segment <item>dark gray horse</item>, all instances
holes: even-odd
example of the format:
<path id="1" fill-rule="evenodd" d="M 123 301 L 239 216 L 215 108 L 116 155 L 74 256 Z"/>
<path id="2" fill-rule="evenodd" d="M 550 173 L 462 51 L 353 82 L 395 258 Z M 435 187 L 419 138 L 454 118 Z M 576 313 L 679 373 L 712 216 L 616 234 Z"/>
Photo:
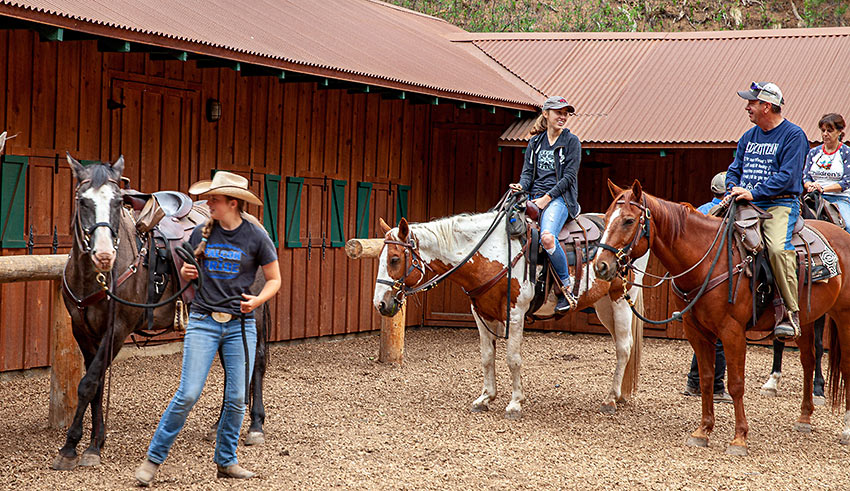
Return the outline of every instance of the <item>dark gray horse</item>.
<path id="1" fill-rule="evenodd" d="M 148 287 L 148 272 L 130 213 L 124 208 L 122 194 L 119 184 L 124 165 L 123 156 L 113 164 L 95 164 L 84 166 L 68 155 L 68 160 L 76 180 L 75 208 L 71 226 L 73 245 L 64 275 L 64 299 L 72 320 L 73 334 L 83 355 L 86 370 L 78 388 L 78 404 L 64 444 L 51 465 L 54 470 L 68 470 L 81 466 L 98 465 L 105 438 L 103 392 L 107 369 L 122 347 L 129 334 L 147 326 L 144 309 L 124 305 L 107 298 L 101 285 L 108 285 L 116 296 L 134 303 L 146 303 Z M 269 321 L 268 309 L 265 304 L 258 312 L 258 331 L 255 364 L 253 368 L 251 422 L 245 444 L 262 443 L 265 413 L 262 398 L 262 382 L 268 359 L 265 345 Z M 175 308 L 172 303 L 153 309 L 153 326 L 159 330 L 173 327 Z M 92 425 L 90 445 L 78 460 L 76 448 L 82 436 L 82 424 L 87 407 L 91 407 Z M 169 281 L 162 298 L 170 297 L 178 291 L 179 281 Z M 251 291 L 259 291 L 264 281 L 261 272 Z"/>

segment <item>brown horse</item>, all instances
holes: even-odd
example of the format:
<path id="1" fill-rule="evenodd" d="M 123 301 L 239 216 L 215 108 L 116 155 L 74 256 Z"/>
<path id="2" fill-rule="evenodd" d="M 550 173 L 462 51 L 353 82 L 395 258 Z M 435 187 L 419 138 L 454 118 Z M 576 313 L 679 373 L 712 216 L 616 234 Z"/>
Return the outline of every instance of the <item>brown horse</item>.
<path id="1" fill-rule="evenodd" d="M 675 280 L 676 287 L 684 292 L 699 288 L 705 280 L 719 244 L 715 242 L 706 255 L 706 244 L 711 244 L 722 223 L 721 219 L 700 214 L 689 204 L 672 203 L 643 192 L 637 180 L 630 189 L 622 189 L 608 181 L 614 201 L 607 210 L 604 243 L 630 257 L 638 257 L 649 249 L 672 275 L 682 275 Z M 747 327 L 752 315 L 752 296 L 749 287 L 739 287 L 734 304 L 728 303 L 728 281 L 717 288 L 707 289 L 683 318 L 685 333 L 696 354 L 699 366 L 702 403 L 702 416 L 698 427 L 686 441 L 691 446 L 706 446 L 715 422 L 712 392 L 714 369 L 715 340 L 719 337 L 724 346 L 728 370 L 728 390 L 733 399 L 735 414 L 735 436 L 726 453 L 746 456 L 748 428 L 743 401 Z M 845 401 L 845 427 L 839 441 L 843 444 L 850 443 L 850 392 L 843 390 L 850 374 L 850 275 L 840 274 L 824 282 L 817 282 L 812 288 L 811 305 L 807 305 L 807 295 L 800 295 L 802 334 L 798 341 L 804 373 L 803 399 L 800 416 L 795 426 L 798 431 L 811 432 L 812 396 L 814 361 L 813 322 L 827 312 L 831 318 L 830 389 L 833 406 L 837 404 L 843 394 Z M 835 225 L 819 221 L 808 221 L 808 225 L 825 236 L 837 254 L 841 271 L 850 272 L 850 235 Z M 608 279 L 614 278 L 618 271 L 618 258 L 611 250 L 601 250 L 594 261 L 598 277 Z M 773 312 L 765 312 L 750 329 L 756 331 L 771 331 L 774 326 Z M 720 252 L 713 278 L 728 272 L 728 259 L 725 247 Z M 742 261 L 735 249 L 733 263 L 737 265 Z M 677 305 L 683 310 L 687 305 L 677 297 Z"/>
<path id="2" fill-rule="evenodd" d="M 71 317 L 73 334 L 82 353 L 86 370 L 78 388 L 78 403 L 73 420 L 68 429 L 65 443 L 52 463 L 54 470 L 69 470 L 78 466 L 92 466 L 100 464 L 100 455 L 105 439 L 103 392 L 106 372 L 129 334 L 144 327 L 145 311 L 136 307 L 126 306 L 107 299 L 102 289 L 100 280 L 107 282 L 113 271 L 116 279 L 112 288 L 118 297 L 136 303 L 146 303 L 148 287 L 148 269 L 139 248 L 133 220 L 124 207 L 119 183 L 124 165 L 123 157 L 111 165 L 99 163 L 84 166 L 68 155 L 68 160 L 77 183 L 75 194 L 75 210 L 71 228 L 73 243 L 64 275 L 65 287 L 65 303 Z M 257 346 L 251 386 L 252 398 L 251 422 L 245 444 L 262 443 L 262 425 L 265 415 L 262 400 L 262 382 L 267 361 L 265 342 L 268 317 L 265 306 L 257 314 Z M 154 309 L 154 327 L 158 329 L 168 328 L 173 325 L 175 308 L 173 303 Z M 82 426 L 87 407 L 91 408 L 92 427 L 90 445 L 78 460 L 76 448 L 82 437 Z M 162 295 L 163 300 L 177 291 L 176 281 L 169 281 Z M 251 291 L 261 286 L 256 280 Z M 124 282 L 118 280 L 126 275 Z"/>

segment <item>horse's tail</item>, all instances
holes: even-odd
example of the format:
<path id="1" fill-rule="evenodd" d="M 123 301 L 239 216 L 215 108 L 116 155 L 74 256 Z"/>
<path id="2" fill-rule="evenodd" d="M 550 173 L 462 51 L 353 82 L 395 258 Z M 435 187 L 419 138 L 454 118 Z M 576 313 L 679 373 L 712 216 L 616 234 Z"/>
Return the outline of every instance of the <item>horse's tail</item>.
<path id="1" fill-rule="evenodd" d="M 640 367 L 643 339 L 643 333 L 644 323 L 636 316 L 632 314 L 631 327 L 631 331 L 633 343 L 629 361 L 625 369 L 621 391 L 624 398 L 630 398 L 638 388 Z M 643 289 L 639 287 L 632 287 L 630 293 L 635 303 L 635 309 L 639 312 L 644 312 Z M 645 271 L 648 263 L 649 253 L 648 253 L 634 261 L 634 263 L 640 271 Z M 643 281 L 643 273 L 639 272 L 635 272 L 634 282 L 641 285 Z"/>
<path id="2" fill-rule="evenodd" d="M 829 346 L 829 393 L 832 407 L 837 408 L 843 401 L 846 388 L 846 381 L 842 376 L 840 368 L 842 360 L 840 341 L 838 334 L 838 328 L 835 320 L 830 316 L 828 334 Z"/>

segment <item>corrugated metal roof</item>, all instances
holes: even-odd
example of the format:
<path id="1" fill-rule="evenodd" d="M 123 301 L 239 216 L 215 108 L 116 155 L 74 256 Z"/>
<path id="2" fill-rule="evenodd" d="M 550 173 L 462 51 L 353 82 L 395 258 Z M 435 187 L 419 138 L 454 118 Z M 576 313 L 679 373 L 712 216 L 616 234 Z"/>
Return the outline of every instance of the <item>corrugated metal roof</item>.
<path id="1" fill-rule="evenodd" d="M 563 95 L 576 107 L 577 115 L 570 120 L 569 128 L 585 142 L 607 144 L 733 144 L 751 125 L 744 110 L 745 102 L 735 94 L 754 80 L 771 80 L 779 85 L 787 101 L 782 113 L 791 121 L 801 126 L 813 142 L 821 139 L 816 123 L 824 113 L 837 112 L 850 118 L 850 72 L 847 61 L 850 57 L 850 28 L 761 30 L 687 33 L 622 33 L 468 34 L 455 39 L 471 42 L 530 85 L 547 95 Z M 502 136 L 504 142 L 520 142 L 526 140 L 532 120 L 515 122 Z"/>
<path id="2" fill-rule="evenodd" d="M 0 14 L 72 28 L 85 32 L 109 27 L 111 37 L 138 42 L 139 34 L 155 45 L 185 50 L 210 55 L 213 47 L 216 55 L 243 54 L 260 57 L 263 64 L 302 71 L 337 78 L 327 73 L 349 74 L 376 79 L 376 84 L 413 90 L 417 87 L 491 101 L 495 104 L 527 109 L 539 102 L 540 94 L 516 79 L 470 44 L 451 42 L 450 37 L 465 34 L 462 30 L 442 20 L 373 0 L 245 0 L 237 2 L 223 0 L 0 0 Z"/>

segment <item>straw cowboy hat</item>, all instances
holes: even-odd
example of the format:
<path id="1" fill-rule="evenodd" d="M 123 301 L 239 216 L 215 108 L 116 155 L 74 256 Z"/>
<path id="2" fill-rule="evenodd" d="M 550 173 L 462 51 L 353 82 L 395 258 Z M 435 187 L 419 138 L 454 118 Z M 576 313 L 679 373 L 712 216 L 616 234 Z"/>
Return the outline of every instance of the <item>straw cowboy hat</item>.
<path id="1" fill-rule="evenodd" d="M 213 194 L 224 195 L 243 200 L 250 203 L 262 206 L 263 202 L 253 193 L 248 188 L 248 179 L 233 173 L 225 171 L 217 171 L 211 180 L 205 180 L 199 181 L 190 186 L 189 193 L 194 195 Z"/>

